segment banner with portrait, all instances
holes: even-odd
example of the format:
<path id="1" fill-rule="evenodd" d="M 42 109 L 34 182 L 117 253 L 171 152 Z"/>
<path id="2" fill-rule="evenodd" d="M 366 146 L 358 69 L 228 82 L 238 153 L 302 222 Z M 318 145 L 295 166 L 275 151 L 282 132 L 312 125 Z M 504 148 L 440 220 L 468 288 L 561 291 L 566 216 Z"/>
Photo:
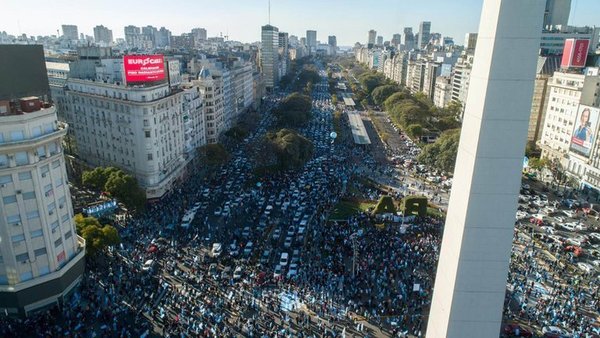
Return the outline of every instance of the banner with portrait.
<path id="1" fill-rule="evenodd" d="M 582 105 L 580 105 L 578 111 L 571 139 L 570 147 L 570 151 L 583 156 L 589 157 L 591 153 L 592 147 L 595 142 L 600 112 L 598 108 Z"/>

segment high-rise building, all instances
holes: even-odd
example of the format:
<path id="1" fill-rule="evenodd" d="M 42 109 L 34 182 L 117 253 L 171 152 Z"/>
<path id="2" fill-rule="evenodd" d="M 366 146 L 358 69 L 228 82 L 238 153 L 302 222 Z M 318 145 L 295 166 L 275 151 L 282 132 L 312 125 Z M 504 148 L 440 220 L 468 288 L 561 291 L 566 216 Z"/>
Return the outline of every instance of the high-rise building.
<path id="1" fill-rule="evenodd" d="M 279 65 L 279 32 L 278 28 L 270 25 L 262 26 L 261 37 L 261 49 L 260 53 L 261 59 L 261 69 L 265 83 L 265 87 L 267 90 L 271 90 L 276 86 L 279 79 L 278 75 Z"/>
<path id="2" fill-rule="evenodd" d="M 415 37 L 412 30 L 412 27 L 405 27 L 403 33 L 404 31 L 403 37 L 402 35 L 403 40 L 402 42 L 403 48 L 404 50 L 409 51 L 415 48 Z"/>
<path id="3" fill-rule="evenodd" d="M 372 48 L 376 43 L 377 32 L 375 30 L 371 29 L 368 33 L 368 37 L 367 44 L 368 48 Z"/>
<path id="4" fill-rule="evenodd" d="M 546 0 L 546 5 L 545 9 L 544 18 L 543 28 L 546 29 L 551 30 L 551 27 L 562 26 L 567 26 L 569 19 L 571 7 L 571 0 Z"/>
<path id="5" fill-rule="evenodd" d="M 207 33 L 206 29 L 202 28 L 193 28 L 191 31 L 191 32 L 197 40 L 202 41 L 206 41 L 207 39 Z"/>
<path id="6" fill-rule="evenodd" d="M 158 31 L 159 30 L 155 27 L 149 25 L 141 28 L 142 36 L 141 35 L 142 41 L 142 48 L 149 49 L 155 48 L 156 46 L 156 39 Z"/>
<path id="7" fill-rule="evenodd" d="M 337 39 L 335 35 L 331 36 L 328 36 L 328 45 L 333 47 L 337 47 Z"/>
<path id="8" fill-rule="evenodd" d="M 124 34 L 126 43 L 129 48 L 141 48 L 141 29 L 138 27 L 131 25 L 124 27 Z"/>
<path id="9" fill-rule="evenodd" d="M 289 68 L 289 44 L 288 33 L 284 32 L 279 32 L 278 37 L 278 44 L 279 62 L 279 78 L 280 78 L 288 74 Z"/>
<path id="10" fill-rule="evenodd" d="M 159 48 L 162 48 L 167 47 L 171 45 L 171 39 L 172 35 L 170 30 L 166 29 L 165 27 L 161 27 L 156 33 L 155 42 L 155 46 Z"/>
<path id="11" fill-rule="evenodd" d="M 393 36 L 391 40 L 391 43 L 393 47 L 398 47 L 401 43 L 401 34 L 397 33 L 395 34 L 393 34 Z"/>
<path id="12" fill-rule="evenodd" d="M 35 91 L 47 97 L 48 80 L 44 70 L 44 54 L 42 45 L 8 45 L 0 48 L 4 67 L 0 71 L 0 78 L 7 78 L 12 71 L 27 68 L 32 73 L 10 87 L 0 86 L 0 239 L 0 312 L 9 315 L 25 315 L 36 310 L 60 303 L 80 282 L 84 269 L 85 241 L 77 235 L 73 221 L 73 211 L 62 149 L 62 139 L 66 135 L 68 126 L 58 121 L 55 107 L 37 96 L 19 97 L 27 91 Z"/>
<path id="13" fill-rule="evenodd" d="M 78 27 L 75 25 L 62 25 L 63 38 L 70 40 L 77 40 L 79 37 L 78 31 Z"/>
<path id="14" fill-rule="evenodd" d="M 431 22 L 427 21 L 424 21 L 420 23 L 419 28 L 419 34 L 418 38 L 417 47 L 421 49 L 424 49 L 427 45 L 429 43 L 430 37 Z"/>
<path id="15" fill-rule="evenodd" d="M 93 32 L 94 30 L 94 40 L 98 43 L 102 43 L 107 45 L 112 43 L 113 41 L 113 35 L 112 30 L 111 30 L 106 27 L 102 25 L 101 25 L 94 27 Z"/>
<path id="16" fill-rule="evenodd" d="M 476 33 L 466 33 L 465 36 L 464 48 L 472 53 L 475 50 L 477 41 L 478 34 Z"/>
<path id="17" fill-rule="evenodd" d="M 306 34 L 307 47 L 310 55 L 312 55 L 316 53 L 317 43 L 317 31 L 313 30 L 308 30 L 307 29 Z"/>
<path id="18" fill-rule="evenodd" d="M 377 46 L 383 46 L 383 36 L 377 36 L 377 38 L 376 42 Z"/>

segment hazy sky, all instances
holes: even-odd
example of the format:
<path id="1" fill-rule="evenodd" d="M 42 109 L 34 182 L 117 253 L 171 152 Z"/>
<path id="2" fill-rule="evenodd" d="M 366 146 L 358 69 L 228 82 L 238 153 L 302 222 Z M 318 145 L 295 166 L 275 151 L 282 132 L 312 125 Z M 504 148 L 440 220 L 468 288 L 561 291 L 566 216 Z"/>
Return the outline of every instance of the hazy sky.
<path id="1" fill-rule="evenodd" d="M 260 26 L 268 23 L 268 0 L 82 0 L 0 0 L 0 11 L 2 15 L 0 30 L 12 34 L 25 33 L 29 35 L 54 35 L 62 24 L 76 24 L 79 28 L 79 32 L 93 36 L 93 27 L 102 24 L 111 29 L 115 38 L 123 37 L 123 27 L 132 24 L 138 26 L 152 25 L 159 28 L 164 25 L 175 35 L 190 31 L 194 27 L 206 28 L 209 36 L 229 35 L 230 39 L 245 42 L 252 42 L 260 39 Z M 338 45 L 352 45 L 356 42 L 366 43 L 368 29 L 374 29 L 386 40 L 390 40 L 393 33 L 401 33 L 404 26 L 412 26 L 416 32 L 420 21 L 432 21 L 431 31 L 453 37 L 457 43 L 463 44 L 465 32 L 477 32 L 482 0 L 312 0 L 271 0 L 271 24 L 292 35 L 305 36 L 306 29 L 317 29 L 317 40 L 327 42 L 327 35 L 337 35 Z M 600 25 L 600 0 L 572 0 L 570 25 Z"/>

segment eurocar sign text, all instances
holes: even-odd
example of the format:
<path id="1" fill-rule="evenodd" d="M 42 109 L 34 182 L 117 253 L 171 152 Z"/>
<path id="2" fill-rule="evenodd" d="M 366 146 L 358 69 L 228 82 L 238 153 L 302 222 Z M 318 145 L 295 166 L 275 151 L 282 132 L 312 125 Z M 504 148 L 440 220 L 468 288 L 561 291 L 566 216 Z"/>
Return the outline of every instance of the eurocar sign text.
<path id="1" fill-rule="evenodd" d="M 165 80 L 164 55 L 126 55 L 124 58 L 125 79 L 127 83 L 144 82 L 151 82 Z"/>

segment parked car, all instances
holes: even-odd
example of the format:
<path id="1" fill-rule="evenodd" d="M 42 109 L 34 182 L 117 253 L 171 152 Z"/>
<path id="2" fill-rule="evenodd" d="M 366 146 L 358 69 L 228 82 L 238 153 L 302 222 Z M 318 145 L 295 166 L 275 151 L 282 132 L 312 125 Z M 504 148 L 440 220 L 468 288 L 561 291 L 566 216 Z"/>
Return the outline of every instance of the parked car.
<path id="1" fill-rule="evenodd" d="M 213 243 L 211 251 L 211 255 L 214 257 L 218 257 L 221 255 L 222 251 L 222 244 L 220 243 Z"/>
<path id="2" fill-rule="evenodd" d="M 279 265 L 283 267 L 287 265 L 288 264 L 288 260 L 289 256 L 288 253 L 284 252 L 281 255 L 279 263 Z"/>

